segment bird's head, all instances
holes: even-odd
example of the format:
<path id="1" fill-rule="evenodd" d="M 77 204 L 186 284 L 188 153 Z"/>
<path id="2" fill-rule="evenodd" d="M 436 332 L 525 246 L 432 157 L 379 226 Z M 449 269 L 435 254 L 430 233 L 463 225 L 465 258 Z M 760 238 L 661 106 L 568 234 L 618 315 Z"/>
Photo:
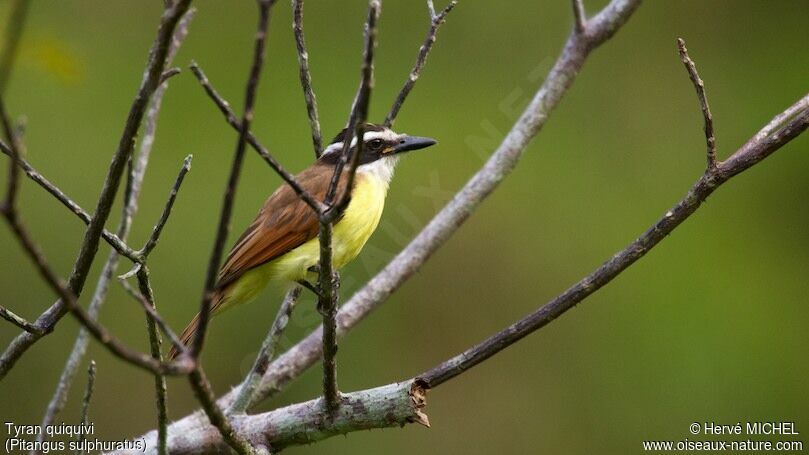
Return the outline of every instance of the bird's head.
<path id="1" fill-rule="evenodd" d="M 428 147 L 437 143 L 432 138 L 413 136 L 396 132 L 385 126 L 367 123 L 364 126 L 363 144 L 359 160 L 359 166 L 370 164 L 380 160 L 393 165 L 403 153 Z M 347 129 L 343 129 L 324 150 L 321 160 L 326 163 L 336 164 L 340 158 Z M 349 156 L 356 152 L 357 146 L 357 135 L 351 137 Z"/>

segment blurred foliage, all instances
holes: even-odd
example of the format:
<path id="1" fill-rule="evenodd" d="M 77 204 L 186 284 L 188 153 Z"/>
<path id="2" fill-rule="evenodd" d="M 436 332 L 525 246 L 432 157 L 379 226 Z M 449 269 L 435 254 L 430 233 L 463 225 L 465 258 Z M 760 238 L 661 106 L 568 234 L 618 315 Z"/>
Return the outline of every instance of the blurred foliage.
<path id="1" fill-rule="evenodd" d="M 722 188 L 702 209 L 653 252 L 574 311 L 505 352 L 430 394 L 431 430 L 418 427 L 351 434 L 288 453 L 637 453 L 643 439 L 685 439 L 691 421 L 793 420 L 803 434 L 809 431 L 808 336 L 809 198 L 809 138 L 801 137 L 764 163 Z M 475 343 L 558 294 L 634 238 L 683 195 L 705 166 L 702 121 L 693 89 L 676 54 L 675 37 L 683 36 L 706 84 L 715 119 L 720 157 L 728 155 L 770 118 L 807 91 L 806 1 L 712 1 L 647 1 L 615 38 L 593 54 L 570 92 L 510 178 L 413 279 L 341 344 L 338 369 L 343 390 L 365 388 L 409 377 Z M 440 146 L 408 157 L 400 166 L 381 226 L 360 258 L 344 271 L 344 297 L 381 268 L 476 170 L 532 96 L 572 27 L 569 2 L 516 0 L 505 5 L 464 0 L 449 17 L 425 71 L 396 124 L 400 130 L 439 138 Z M 93 206 L 137 86 L 160 15 L 160 1 L 34 1 L 7 101 L 12 112 L 29 118 L 26 137 L 30 161 L 89 211 Z M 138 246 L 149 233 L 184 155 L 194 153 L 194 164 L 151 265 L 158 306 L 170 323 L 180 329 L 195 312 L 236 136 L 187 70 L 171 81 L 131 243 Z M 365 2 L 307 2 L 305 21 L 314 82 L 326 138 L 343 125 L 358 81 Z M 262 81 L 254 131 L 290 170 L 301 170 L 312 160 L 308 128 L 299 84 L 288 2 L 280 2 L 273 11 L 267 68 Z M 253 2 L 223 2 L 195 1 L 199 11 L 175 64 L 198 61 L 220 92 L 239 108 L 249 64 L 255 17 Z M 89 356 L 98 362 L 97 390 L 90 412 L 98 437 L 113 439 L 136 435 L 155 427 L 152 380 L 143 372 L 121 363 L 94 344 Z M 34 346 L 0 385 L 0 421 L 39 424 L 78 327 L 67 317 L 52 336 Z M 425 6 L 418 1 L 387 0 L 382 14 L 372 118 L 382 119 L 408 71 L 428 26 Z M 205 354 L 206 368 L 219 393 L 226 391 L 241 379 L 272 320 L 277 303 L 270 296 L 214 320 Z M 67 276 L 82 236 L 83 224 L 27 180 L 21 194 L 22 213 L 56 269 Z M 33 320 L 54 299 L 6 230 L 0 232 L 0 284 L 4 304 Z M 252 153 L 247 159 L 233 223 L 235 238 L 280 180 Z M 148 350 L 143 315 L 116 285 L 102 311 L 102 322 L 133 346 Z M 319 367 L 313 369 L 261 409 L 312 398 L 319 393 Z M 170 380 L 170 417 L 178 419 L 197 407 L 184 379 Z M 301 304 L 283 344 L 289 346 L 319 321 L 313 304 Z M 82 386 L 78 380 L 61 419 L 76 422 Z M 4 347 L 18 330 L 2 323 L 0 341 Z M 94 268 L 96 275 L 109 247 L 103 244 Z M 9 1 L 0 2 L 0 18 L 5 22 Z M 89 279 L 82 301 L 86 304 L 95 280 Z M 607 2 L 587 1 L 591 13 Z"/>

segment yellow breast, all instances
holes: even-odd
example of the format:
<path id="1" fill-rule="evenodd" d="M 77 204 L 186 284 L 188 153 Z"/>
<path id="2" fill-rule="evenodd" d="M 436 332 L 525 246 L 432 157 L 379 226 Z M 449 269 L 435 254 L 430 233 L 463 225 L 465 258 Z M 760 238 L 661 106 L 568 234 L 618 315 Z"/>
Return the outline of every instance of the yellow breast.
<path id="1" fill-rule="evenodd" d="M 371 175 L 358 174 L 355 188 L 352 193 L 352 199 L 342 219 L 334 226 L 333 257 L 333 263 L 338 269 L 354 259 L 358 255 L 365 244 L 377 227 L 381 217 L 388 188 L 388 183 Z"/>
<path id="2" fill-rule="evenodd" d="M 336 270 L 341 268 L 357 256 L 378 225 L 384 206 L 388 186 L 388 182 L 369 174 L 357 173 L 351 200 L 342 218 L 335 224 L 333 232 L 333 263 Z M 319 262 L 319 239 L 316 237 L 263 267 L 269 278 L 287 281 L 296 281 L 308 277 L 308 269 Z"/>
<path id="3" fill-rule="evenodd" d="M 337 271 L 357 256 L 378 225 L 383 211 L 389 181 L 372 173 L 357 173 L 351 200 L 342 218 L 334 225 L 332 243 L 334 267 Z M 287 253 L 261 266 L 247 272 L 229 288 L 217 313 L 232 307 L 255 299 L 268 282 L 274 282 L 285 286 L 289 283 L 305 279 L 313 282 L 317 280 L 317 275 L 308 270 L 318 264 L 320 258 L 319 239 L 316 237 Z"/>

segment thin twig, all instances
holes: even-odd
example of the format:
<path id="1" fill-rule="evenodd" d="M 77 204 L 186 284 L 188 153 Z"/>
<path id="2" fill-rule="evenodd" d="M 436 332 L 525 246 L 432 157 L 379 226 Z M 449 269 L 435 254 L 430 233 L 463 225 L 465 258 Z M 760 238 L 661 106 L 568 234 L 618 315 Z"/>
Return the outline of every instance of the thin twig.
<path id="1" fill-rule="evenodd" d="M 287 325 L 302 290 L 300 286 L 294 286 L 286 295 L 273 323 L 250 371 L 238 389 L 238 394 L 228 410 L 228 414 L 235 414 L 244 413 L 253 401 L 255 391 L 275 354 L 282 335 Z"/>
<path id="2" fill-rule="evenodd" d="M 586 30 L 587 20 L 584 5 L 582 0 L 572 0 L 572 4 L 574 15 L 575 29 L 577 33 L 584 33 Z"/>
<path id="3" fill-rule="evenodd" d="M 191 0 L 178 0 L 163 14 L 157 36 L 152 47 L 143 79 L 131 107 L 116 151 L 113 156 L 91 220 L 86 231 L 71 274 L 68 280 L 69 289 L 73 295 L 78 295 L 82 291 L 97 251 L 103 228 L 109 216 L 121 178 L 132 151 L 135 138 L 145 114 L 148 103 L 158 86 L 160 78 L 166 66 L 166 58 L 175 27 L 189 6 Z M 4 377 L 17 361 L 40 337 L 29 333 L 25 332 L 15 338 L 0 358 L 0 380 Z M 40 315 L 36 322 L 38 326 L 52 329 L 67 312 L 70 302 L 62 298 Z"/>
<path id="4" fill-rule="evenodd" d="M 128 272 L 118 277 L 120 282 L 124 283 L 126 279 L 136 275 L 146 264 L 147 259 L 159 241 L 160 235 L 167 222 L 170 215 L 178 193 L 186 174 L 190 171 L 192 155 L 187 155 L 183 164 L 173 185 L 163 211 L 160 217 L 154 227 L 151 234 L 142 248 L 137 253 L 140 260 Z"/>
<path id="5" fill-rule="evenodd" d="M 432 48 L 435 43 L 438 30 L 445 21 L 446 16 L 456 5 L 459 0 L 452 0 L 447 5 L 440 13 L 436 14 L 434 8 L 432 1 L 428 1 L 428 7 L 431 19 L 430 26 L 425 40 L 419 50 L 416 61 L 410 72 L 408 77 L 396 98 L 384 122 L 385 126 L 392 126 L 404 102 L 415 85 L 426 63 L 427 58 Z"/>
<path id="6" fill-rule="evenodd" d="M 188 155 L 185 159 L 180 171 L 171 190 L 163 211 L 158 221 L 155 225 L 150 236 L 144 246 L 139 252 L 144 258 L 148 256 L 157 244 L 161 233 L 170 215 L 179 190 L 186 175 L 190 170 L 193 155 Z"/>
<path id="7" fill-rule="evenodd" d="M 253 115 L 254 104 L 259 80 L 264 61 L 264 50 L 269 27 L 270 11 L 275 2 L 274 0 L 259 0 L 259 17 L 255 39 L 253 57 L 249 76 L 246 86 L 245 103 L 237 142 L 230 173 L 225 191 L 215 240 L 210 257 L 207 270 L 203 294 L 200 304 L 198 329 L 195 334 L 190 351 L 192 357 L 196 359 L 200 355 L 203 345 L 209 320 L 212 300 L 225 245 L 230 228 L 231 215 L 245 152 L 248 134 Z"/>
<path id="8" fill-rule="evenodd" d="M 42 329 L 36 326 L 28 321 L 24 318 L 18 315 L 0 304 L 0 316 L 18 327 L 26 331 L 39 335 L 41 335 Z"/>
<path id="9" fill-rule="evenodd" d="M 309 67 L 309 59 L 304 39 L 303 16 L 303 8 L 304 0 L 292 0 L 293 14 L 293 28 L 296 44 L 299 67 L 299 76 L 304 95 L 311 132 L 315 156 L 318 159 L 323 151 L 321 129 L 319 121 L 317 102 L 315 94 L 312 85 L 311 73 Z"/>
<path id="10" fill-rule="evenodd" d="M 151 315 L 156 312 L 156 306 L 153 292 L 150 281 L 148 267 L 145 265 L 139 268 L 137 275 L 140 292 L 144 299 L 146 304 L 152 311 L 147 313 L 146 319 L 151 355 L 157 361 L 162 362 L 163 358 L 161 350 L 162 340 L 156 328 L 156 321 Z M 168 422 L 167 399 L 167 391 L 165 375 L 158 373 L 154 373 L 158 429 L 158 453 L 161 455 L 167 454 L 167 426 Z"/>
<path id="11" fill-rule="evenodd" d="M 89 407 L 93 392 L 96 373 L 96 364 L 94 360 L 91 360 L 88 367 L 88 373 L 87 382 L 82 402 L 80 413 L 80 421 L 82 428 L 86 428 L 88 426 L 89 418 L 88 419 L 89 411 Z M 78 452 L 80 454 L 86 454 L 83 443 L 86 438 L 86 432 L 80 431 L 78 437 L 78 443 L 80 448 Z"/>
<path id="12" fill-rule="evenodd" d="M 164 71 L 164 72 L 161 76 L 160 83 L 162 84 L 168 80 L 169 79 L 181 73 L 182 70 L 178 67 L 174 67 Z"/>
<path id="13" fill-rule="evenodd" d="M 709 107 L 703 81 L 699 76 L 694 62 L 689 56 L 683 39 L 678 37 L 677 44 L 680 58 L 685 67 L 696 90 L 704 120 L 704 131 L 706 139 L 707 153 L 707 163 L 710 168 L 714 168 L 717 166 L 716 149 L 716 141 L 713 124 L 712 114 Z"/>
<path id="14" fill-rule="evenodd" d="M 189 380 L 197 398 L 201 404 L 211 424 L 216 427 L 226 444 L 235 451 L 242 455 L 249 455 L 255 452 L 249 442 L 233 429 L 233 427 L 227 416 L 223 413 L 216 402 L 210 383 L 201 367 L 199 365 L 189 376 Z"/>
<path id="15" fill-rule="evenodd" d="M 321 203 L 316 200 L 298 184 L 293 175 L 284 169 L 282 165 L 273 157 L 265 147 L 260 144 L 252 132 L 248 132 L 246 138 L 247 142 L 259 155 L 293 190 L 312 210 L 319 215 L 322 210 Z M 191 63 L 190 69 L 204 89 L 206 93 L 217 106 L 223 114 L 228 124 L 238 131 L 242 131 L 241 122 L 230 107 L 230 104 L 214 89 L 206 75 L 196 63 Z"/>

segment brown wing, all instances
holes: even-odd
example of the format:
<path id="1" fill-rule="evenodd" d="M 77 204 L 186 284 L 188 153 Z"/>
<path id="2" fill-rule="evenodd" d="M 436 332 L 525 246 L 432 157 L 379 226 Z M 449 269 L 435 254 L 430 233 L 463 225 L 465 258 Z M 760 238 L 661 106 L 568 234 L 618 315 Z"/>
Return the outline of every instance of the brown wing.
<path id="1" fill-rule="evenodd" d="M 217 288 L 222 289 L 236 280 L 249 270 L 272 260 L 316 237 L 319 229 L 317 217 L 309 206 L 297 196 L 289 185 L 283 184 L 268 199 L 255 219 L 235 244 L 219 273 Z M 296 181 L 317 200 L 323 201 L 332 176 L 332 166 L 317 164 L 296 175 Z M 341 195 L 345 188 L 347 177 L 345 172 L 339 182 L 337 194 Z"/>

